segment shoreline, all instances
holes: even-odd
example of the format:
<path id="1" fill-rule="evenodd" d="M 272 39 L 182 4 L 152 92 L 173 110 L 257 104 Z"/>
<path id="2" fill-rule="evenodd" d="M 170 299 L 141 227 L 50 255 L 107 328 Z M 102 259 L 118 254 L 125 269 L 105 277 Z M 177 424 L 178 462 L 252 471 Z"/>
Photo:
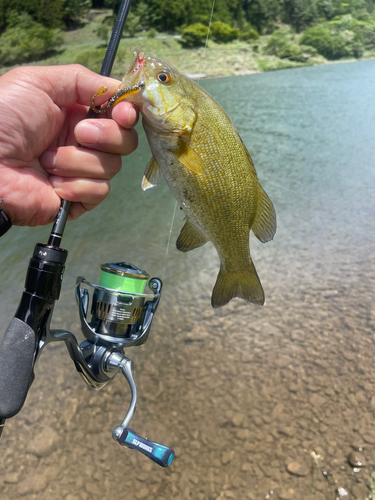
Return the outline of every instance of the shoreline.
<path id="1" fill-rule="evenodd" d="M 132 57 L 134 47 L 141 46 L 142 50 L 151 55 L 155 55 L 165 60 L 180 71 L 194 80 L 204 79 L 221 78 L 232 76 L 244 76 L 282 69 L 290 69 L 331 64 L 355 62 L 375 59 L 375 54 L 372 50 L 359 59 L 351 58 L 335 60 L 328 60 L 321 56 L 315 56 L 305 62 L 297 62 L 262 53 L 269 37 L 265 36 L 253 44 L 237 40 L 227 44 L 219 44 L 209 41 L 207 48 L 183 49 L 176 38 L 158 38 L 148 39 L 130 38 L 122 39 L 112 73 L 112 77 L 121 80 Z M 90 42 L 89 47 L 80 43 L 66 45 L 55 50 L 50 57 L 43 59 L 0 68 L 1 75 L 16 67 L 61 65 L 79 63 L 98 73 L 99 73 L 106 46 L 101 43 Z"/>
<path id="2" fill-rule="evenodd" d="M 357 59 L 330 60 L 327 60 L 326 62 L 310 64 L 303 64 L 296 66 L 291 66 L 283 68 L 278 68 L 266 70 L 252 70 L 241 72 L 236 72 L 236 74 L 232 74 L 215 76 L 203 75 L 199 75 L 199 79 L 205 79 L 205 80 L 231 77 L 242 76 L 246 76 L 255 74 L 259 74 L 282 70 L 289 70 L 298 69 L 302 67 L 316 67 L 326 65 L 335 64 L 354 63 L 375 60 L 375 56 L 365 58 Z M 197 80 L 196 75 L 184 74 L 193 80 Z"/>

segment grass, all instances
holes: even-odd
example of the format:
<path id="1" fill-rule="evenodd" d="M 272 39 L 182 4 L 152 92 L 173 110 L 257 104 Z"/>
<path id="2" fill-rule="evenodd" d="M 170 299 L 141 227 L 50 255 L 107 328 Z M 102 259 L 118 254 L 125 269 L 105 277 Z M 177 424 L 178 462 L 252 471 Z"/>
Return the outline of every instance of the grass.
<path id="1" fill-rule="evenodd" d="M 265 35 L 252 42 L 246 42 L 237 40 L 227 44 L 219 44 L 209 41 L 206 52 L 203 48 L 193 49 L 184 49 L 176 38 L 167 37 L 163 38 L 149 38 L 145 35 L 135 38 L 125 38 L 121 41 L 118 54 L 111 75 L 121 79 L 128 65 L 132 59 L 133 50 L 137 47 L 151 55 L 155 55 L 166 60 L 182 72 L 188 74 L 205 74 L 208 78 L 217 77 L 232 76 L 311 65 L 324 64 L 328 62 L 323 56 L 312 56 L 307 62 L 297 62 L 265 54 L 265 48 L 270 37 Z M 91 69 L 98 72 L 100 68 L 100 61 L 102 57 L 98 51 L 105 48 L 106 44 L 102 41 L 98 40 L 97 29 L 105 18 L 111 15 L 111 10 L 92 10 L 79 28 L 65 33 L 64 45 L 45 58 L 27 63 L 35 65 L 56 65 L 82 62 Z M 375 58 L 375 50 L 365 52 L 363 59 Z M 3 66 L 0 70 L 0 75 L 12 68 Z"/>
<path id="2" fill-rule="evenodd" d="M 141 38 L 127 38 L 120 41 L 119 51 L 113 68 L 112 75 L 119 78 L 124 74 L 127 66 L 131 61 L 134 48 L 140 48 L 147 53 L 164 59 L 184 73 L 189 74 L 202 73 L 211 78 L 216 77 L 233 76 L 307 65 L 305 63 L 298 63 L 287 60 L 282 60 L 274 56 L 259 55 L 250 44 L 242 41 L 236 41 L 223 45 L 210 41 L 203 60 L 204 48 L 186 49 L 182 48 L 177 39 L 172 38 L 160 39 L 150 39 L 143 37 Z M 80 41 L 84 32 L 88 34 L 87 41 L 83 46 L 81 41 L 77 43 L 67 43 L 61 48 L 57 50 L 47 58 L 32 62 L 33 65 L 52 65 L 67 64 L 85 61 L 85 65 L 98 72 L 98 64 L 94 59 L 92 51 L 103 49 L 106 45 L 101 42 L 89 40 L 94 37 L 88 27 L 80 28 L 81 34 L 77 37 Z M 0 74 L 4 73 L 12 67 L 5 67 L 0 69 Z M 75 40 L 71 33 L 66 33 L 69 40 Z"/>

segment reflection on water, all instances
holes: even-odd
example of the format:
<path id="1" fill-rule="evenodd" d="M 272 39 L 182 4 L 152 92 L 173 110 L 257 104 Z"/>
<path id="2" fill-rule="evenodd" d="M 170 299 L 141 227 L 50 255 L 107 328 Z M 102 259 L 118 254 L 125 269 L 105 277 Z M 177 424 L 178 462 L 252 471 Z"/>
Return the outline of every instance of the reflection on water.
<path id="1" fill-rule="evenodd" d="M 108 199 L 97 210 L 68 225 L 63 247 L 70 250 L 61 298 L 56 307 L 53 326 L 78 332 L 79 327 L 73 289 L 76 275 L 98 282 L 100 263 L 121 260 L 129 261 L 164 280 L 164 293 L 149 340 L 144 346 L 127 350 L 134 362 L 141 400 L 132 427 L 136 432 L 174 448 L 177 456 L 171 470 L 162 469 L 134 451 L 123 449 L 111 440 L 111 431 L 122 419 L 131 395 L 119 377 L 101 393 L 90 392 L 76 373 L 63 345 L 47 348 L 38 365 L 36 378 L 22 412 L 7 423 L 1 442 L 0 498 L 85 500 L 91 498 L 167 499 L 243 499 L 318 500 L 339 498 L 345 489 L 348 498 L 368 499 L 375 458 L 375 370 L 373 365 L 375 314 L 373 292 L 375 285 L 374 245 L 375 135 L 374 116 L 375 60 L 292 70 L 201 82 L 228 111 L 252 154 L 261 182 L 278 211 L 278 230 L 274 241 L 263 245 L 251 237 L 252 254 L 267 297 L 263 309 L 237 299 L 218 311 L 210 308 L 210 297 L 219 267 L 217 254 L 210 244 L 187 254 L 179 254 L 173 245 L 165 256 L 174 202 L 165 184 L 143 194 L 139 185 L 150 154 L 141 128 L 141 146 L 125 163 Z M 14 228 L 1 242 L 1 334 L 13 315 L 22 290 L 25 270 L 35 242 L 48 240 L 49 228 Z M 175 242 L 184 216 L 178 209 L 170 241 Z M 354 467 L 361 460 L 367 467 Z"/>

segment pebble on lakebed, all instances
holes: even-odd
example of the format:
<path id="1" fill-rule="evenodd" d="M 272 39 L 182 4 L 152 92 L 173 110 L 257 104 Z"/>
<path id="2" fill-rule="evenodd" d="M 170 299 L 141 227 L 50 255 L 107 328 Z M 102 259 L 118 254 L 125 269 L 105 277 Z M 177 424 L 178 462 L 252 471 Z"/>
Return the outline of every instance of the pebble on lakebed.
<path id="1" fill-rule="evenodd" d="M 288 472 L 294 475 L 299 476 L 305 476 L 309 473 L 309 469 L 307 467 L 304 463 L 295 462 L 292 462 L 288 463 L 287 468 Z"/>
<path id="2" fill-rule="evenodd" d="M 365 467 L 366 464 L 365 463 L 364 457 L 357 451 L 353 451 L 349 453 L 348 457 L 348 461 L 351 466 L 356 467 Z"/>

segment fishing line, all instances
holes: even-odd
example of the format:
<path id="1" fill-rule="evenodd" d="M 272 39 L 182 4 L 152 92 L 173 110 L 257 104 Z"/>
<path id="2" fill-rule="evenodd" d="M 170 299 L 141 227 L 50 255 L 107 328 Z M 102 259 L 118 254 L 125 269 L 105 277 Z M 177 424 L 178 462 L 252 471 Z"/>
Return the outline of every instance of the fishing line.
<path id="1" fill-rule="evenodd" d="M 203 60 L 204 60 L 208 43 L 208 42 L 210 31 L 213 15 L 215 3 L 215 0 L 213 0 L 212 5 L 211 13 L 209 23 L 206 39 L 203 54 L 201 60 L 201 65 L 203 64 Z M 201 79 L 198 79 L 198 84 L 200 80 Z M 201 72 L 202 70 L 202 65 L 201 67 Z"/>
<path id="2" fill-rule="evenodd" d="M 165 257 L 164 261 L 164 265 L 162 275 L 163 279 L 165 278 L 165 274 L 167 262 L 167 258 L 168 256 L 171 238 L 173 226 L 177 208 L 177 200 L 176 200 L 174 205 L 174 209 L 170 227 L 168 239 L 166 249 Z"/>
<path id="3" fill-rule="evenodd" d="M 177 208 L 177 201 L 175 201 L 174 209 L 170 227 L 166 250 L 162 275 L 163 279 L 165 279 L 165 274 L 167 263 L 167 261 L 169 250 L 173 227 Z M 208 29 L 203 53 L 201 60 L 201 63 L 200 72 L 202 72 L 203 66 L 202 68 L 204 57 L 205 59 L 206 50 L 208 43 L 208 41 L 213 15 L 215 3 L 215 0 L 213 0 L 212 5 L 211 12 Z M 199 83 L 200 79 L 199 77 L 197 81 Z"/>

